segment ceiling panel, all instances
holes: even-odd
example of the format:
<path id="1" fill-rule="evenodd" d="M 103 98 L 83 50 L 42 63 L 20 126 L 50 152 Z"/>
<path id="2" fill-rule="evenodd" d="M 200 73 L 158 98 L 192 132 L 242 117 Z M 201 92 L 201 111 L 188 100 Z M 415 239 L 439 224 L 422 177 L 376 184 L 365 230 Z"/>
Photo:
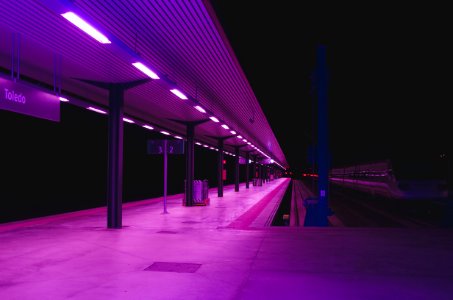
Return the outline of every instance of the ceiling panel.
<path id="1" fill-rule="evenodd" d="M 287 165 L 285 157 L 261 108 L 218 22 L 208 1 L 201 0 L 185 1 L 170 0 L 154 1 L 128 0 L 119 1 L 65 0 L 20 0 L 16 1 L 0 1 L 0 37 L 7 41 L 13 32 L 21 35 L 21 73 L 52 84 L 54 69 L 53 60 L 55 55 L 62 60 L 62 86 L 64 90 L 105 105 L 107 101 L 107 92 L 77 80 L 84 79 L 112 82 L 123 82 L 144 78 L 143 74 L 130 64 L 139 57 L 162 75 L 165 80 L 154 80 L 132 89 L 125 94 L 125 111 L 162 126 L 171 127 L 174 131 L 184 134 L 184 127 L 170 120 L 195 121 L 209 117 L 195 110 L 191 101 L 184 101 L 169 92 L 168 82 L 173 82 L 183 91 L 217 117 L 283 165 Z M 111 45 L 100 44 L 60 16 L 62 9 L 73 10 L 80 13 L 114 39 Z M 216 143 L 206 136 L 224 136 L 230 133 L 210 120 L 196 128 L 197 139 Z M 6 42 L 0 46 L 0 62 L 4 68 L 10 68 L 7 59 L 11 52 L 11 44 Z M 239 139 L 233 138 L 226 143 L 239 144 Z"/>

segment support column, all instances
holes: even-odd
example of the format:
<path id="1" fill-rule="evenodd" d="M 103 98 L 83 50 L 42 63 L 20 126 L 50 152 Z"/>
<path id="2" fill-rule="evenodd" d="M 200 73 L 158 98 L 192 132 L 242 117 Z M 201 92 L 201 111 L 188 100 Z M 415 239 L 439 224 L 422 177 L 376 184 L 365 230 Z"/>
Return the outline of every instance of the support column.
<path id="1" fill-rule="evenodd" d="M 223 197 L 223 168 L 224 152 L 223 154 L 224 146 L 224 141 L 230 138 L 234 137 L 234 135 L 229 135 L 231 136 L 216 137 L 218 136 L 207 136 L 209 137 L 217 140 L 218 142 L 219 153 L 218 154 L 218 168 L 217 172 L 218 186 L 217 184 L 218 190 L 218 197 Z"/>
<path id="2" fill-rule="evenodd" d="M 249 172 L 250 174 L 249 167 L 250 151 L 247 151 L 246 154 L 246 158 L 245 156 L 246 162 L 246 189 L 249 189 Z"/>
<path id="3" fill-rule="evenodd" d="M 327 74 L 327 70 L 326 47 L 320 44 L 317 49 L 317 58 L 316 62 L 317 66 L 316 75 L 318 106 L 318 178 L 319 200 L 317 209 L 318 215 L 316 226 L 328 226 L 328 221 L 327 217 L 328 213 L 328 176 L 329 164 L 328 141 L 328 120 L 327 93 L 328 89 Z"/>
<path id="4" fill-rule="evenodd" d="M 224 152 L 223 154 L 224 146 L 224 140 L 219 138 L 218 143 L 218 177 L 218 197 L 223 197 L 223 168 Z"/>
<path id="5" fill-rule="evenodd" d="M 209 121 L 209 119 L 205 119 L 197 121 L 185 121 L 174 119 L 169 120 L 182 124 L 186 125 L 186 138 L 187 140 L 185 144 L 186 166 L 185 189 L 185 197 L 183 202 L 184 206 L 193 206 L 194 202 L 193 201 L 193 192 L 194 170 L 194 148 L 195 140 L 194 142 L 195 130 L 196 126 Z"/>
<path id="6" fill-rule="evenodd" d="M 124 93 L 126 90 L 150 81 L 150 79 L 144 79 L 130 82 L 120 83 L 110 83 L 80 79 L 80 81 L 109 90 L 109 106 L 108 129 L 108 150 L 107 205 L 107 224 L 108 228 L 113 228 L 117 229 L 122 228 L 122 204 L 123 182 L 123 115 Z"/>
<path id="7" fill-rule="evenodd" d="M 185 185 L 186 183 L 185 190 L 185 206 L 193 206 L 193 191 L 194 169 L 194 140 L 195 124 L 187 124 L 186 131 L 186 140 L 187 138 L 186 147 L 186 180 Z"/>
<path id="8" fill-rule="evenodd" d="M 235 192 L 238 192 L 239 190 L 239 155 L 239 148 L 237 145 L 235 148 Z"/>
<path id="9" fill-rule="evenodd" d="M 108 228 L 122 228 L 122 199 L 123 165 L 123 106 L 124 90 L 117 86 L 110 89 L 109 98 L 109 109 L 110 107 L 108 122 L 108 183 L 107 196 L 108 220 L 107 224 Z"/>

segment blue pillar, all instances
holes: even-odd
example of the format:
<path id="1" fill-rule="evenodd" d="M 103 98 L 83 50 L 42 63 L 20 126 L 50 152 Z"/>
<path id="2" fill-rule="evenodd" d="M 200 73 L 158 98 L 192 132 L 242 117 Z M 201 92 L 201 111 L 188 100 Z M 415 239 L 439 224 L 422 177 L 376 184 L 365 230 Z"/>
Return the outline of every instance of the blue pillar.
<path id="1" fill-rule="evenodd" d="M 317 96 L 318 102 L 318 192 L 317 217 L 317 226 L 328 226 L 328 202 L 329 194 L 328 183 L 329 162 L 328 133 L 328 76 L 326 50 L 326 46 L 322 45 L 317 46 L 316 71 Z"/>

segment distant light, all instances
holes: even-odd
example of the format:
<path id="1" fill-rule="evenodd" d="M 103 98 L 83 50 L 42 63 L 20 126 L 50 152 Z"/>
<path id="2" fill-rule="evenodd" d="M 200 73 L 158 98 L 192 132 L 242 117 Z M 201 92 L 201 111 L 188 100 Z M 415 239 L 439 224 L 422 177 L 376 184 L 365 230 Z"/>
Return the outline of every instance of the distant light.
<path id="1" fill-rule="evenodd" d="M 87 107 L 87 109 L 101 114 L 107 114 L 107 112 L 103 110 L 96 108 L 89 106 L 91 107 Z"/>
<path id="2" fill-rule="evenodd" d="M 238 139 L 242 139 L 242 136 L 240 135 L 237 136 Z"/>
<path id="3" fill-rule="evenodd" d="M 74 13 L 72 12 L 67 12 L 63 14 L 60 15 L 64 17 L 64 18 L 83 31 L 99 42 L 103 44 L 110 44 L 111 42 L 108 38 L 84 20 Z"/>
<path id="4" fill-rule="evenodd" d="M 223 124 L 220 126 L 227 130 L 230 128 L 225 124 Z"/>
<path id="5" fill-rule="evenodd" d="M 180 136 L 175 135 L 174 138 L 179 139 L 184 139 Z"/>
<path id="6" fill-rule="evenodd" d="M 208 148 L 210 146 L 207 145 L 203 145 L 203 147 Z"/>
<path id="7" fill-rule="evenodd" d="M 209 149 L 214 150 L 216 148 L 213 147 L 209 147 Z"/>
<path id="8" fill-rule="evenodd" d="M 161 131 L 159 132 L 165 135 L 170 135 L 170 133 L 166 131 Z"/>
<path id="9" fill-rule="evenodd" d="M 249 159 L 249 163 L 252 163 L 252 161 L 253 160 Z"/>
<path id="10" fill-rule="evenodd" d="M 247 143 L 247 140 L 245 139 L 242 140 Z"/>
<path id="11" fill-rule="evenodd" d="M 216 118 L 217 117 L 212 116 L 208 118 L 212 119 L 211 120 L 217 123 L 220 121 Z"/>
<path id="12" fill-rule="evenodd" d="M 198 111 L 202 113 L 206 113 L 206 110 L 200 106 L 198 105 L 193 107 L 198 110 Z"/>
<path id="13" fill-rule="evenodd" d="M 274 163 L 274 160 L 272 159 L 271 158 L 270 163 Z"/>
<path id="14" fill-rule="evenodd" d="M 149 130 L 153 130 L 155 128 L 149 125 L 143 125 L 142 127 Z"/>
<path id="15" fill-rule="evenodd" d="M 127 118 L 123 118 L 123 122 L 124 121 L 128 123 L 134 123 L 136 122 L 132 120 Z"/>
<path id="16" fill-rule="evenodd" d="M 198 142 L 195 142 L 195 144 L 201 146 L 202 144 Z"/>
<path id="17" fill-rule="evenodd" d="M 236 131 L 232 130 L 229 132 L 234 135 L 236 135 Z"/>
<path id="18" fill-rule="evenodd" d="M 218 151 L 220 150 L 216 148 L 213 150 Z"/>
<path id="19" fill-rule="evenodd" d="M 136 62 L 131 64 L 148 76 L 153 79 L 160 79 L 158 75 L 142 63 L 140 62 Z"/>
<path id="20" fill-rule="evenodd" d="M 182 93 L 182 92 L 177 89 L 171 89 L 170 91 L 178 97 L 183 100 L 187 100 L 188 98 L 187 96 Z"/>
<path id="21" fill-rule="evenodd" d="M 248 145 L 251 145 L 251 142 L 247 142 Z"/>
<path id="22" fill-rule="evenodd" d="M 68 102 L 70 101 L 66 98 L 60 96 L 59 99 L 60 101 L 64 102 Z"/>

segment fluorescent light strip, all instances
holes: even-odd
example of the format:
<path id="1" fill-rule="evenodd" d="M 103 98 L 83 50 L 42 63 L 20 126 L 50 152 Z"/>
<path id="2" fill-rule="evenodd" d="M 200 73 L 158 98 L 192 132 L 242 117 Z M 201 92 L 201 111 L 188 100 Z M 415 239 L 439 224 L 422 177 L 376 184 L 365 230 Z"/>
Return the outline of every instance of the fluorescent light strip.
<path id="1" fill-rule="evenodd" d="M 245 139 L 242 140 L 247 143 L 247 140 Z"/>
<path id="2" fill-rule="evenodd" d="M 198 142 L 195 142 L 196 145 L 202 146 L 202 144 Z"/>
<path id="3" fill-rule="evenodd" d="M 83 31 L 99 42 L 103 44 L 110 44 L 111 42 L 108 38 L 84 20 L 74 13 L 72 12 L 67 12 L 60 15 L 64 17 L 64 18 Z"/>
<path id="4" fill-rule="evenodd" d="M 207 145 L 203 145 L 203 147 L 208 148 L 210 146 Z"/>
<path id="5" fill-rule="evenodd" d="M 237 136 L 238 139 L 242 139 L 242 136 L 240 135 Z"/>
<path id="6" fill-rule="evenodd" d="M 149 130 L 153 130 L 155 128 L 149 125 L 143 125 L 142 127 Z"/>
<path id="7" fill-rule="evenodd" d="M 206 110 L 201 107 L 202 106 L 196 105 L 198 106 L 194 106 L 195 109 L 202 113 L 206 113 Z"/>
<path id="8" fill-rule="evenodd" d="M 234 135 L 236 135 L 236 131 L 232 130 L 229 132 Z"/>
<path id="9" fill-rule="evenodd" d="M 101 114 L 107 114 L 107 112 L 103 110 L 96 108 L 89 106 L 91 107 L 87 107 L 87 109 Z"/>
<path id="10" fill-rule="evenodd" d="M 225 124 L 223 124 L 220 126 L 227 130 L 230 128 Z"/>
<path id="11" fill-rule="evenodd" d="M 160 133 L 166 135 L 170 135 L 170 133 L 166 131 L 160 131 Z"/>
<path id="12" fill-rule="evenodd" d="M 60 96 L 59 99 L 61 102 L 68 102 L 70 101 L 66 98 Z"/>
<path id="13" fill-rule="evenodd" d="M 216 118 L 217 117 L 212 116 L 208 118 L 212 119 L 211 120 L 217 123 L 220 121 Z"/>
<path id="14" fill-rule="evenodd" d="M 251 145 L 251 142 L 247 142 L 248 145 Z"/>
<path id="15" fill-rule="evenodd" d="M 123 116 L 123 121 L 129 123 L 135 123 L 135 121 L 131 120 L 132 119 L 124 118 Z"/>
<path id="16" fill-rule="evenodd" d="M 148 76 L 153 79 L 160 79 L 160 77 L 154 72 L 142 63 L 140 62 L 134 62 L 136 63 L 132 63 L 132 65 L 141 71 Z"/>
<path id="17" fill-rule="evenodd" d="M 178 97 L 183 100 L 187 100 L 188 98 L 187 96 L 182 93 L 182 92 L 177 89 L 171 89 L 170 91 Z"/>
<path id="18" fill-rule="evenodd" d="M 175 135 L 174 138 L 179 139 L 184 139 L 180 136 Z"/>

